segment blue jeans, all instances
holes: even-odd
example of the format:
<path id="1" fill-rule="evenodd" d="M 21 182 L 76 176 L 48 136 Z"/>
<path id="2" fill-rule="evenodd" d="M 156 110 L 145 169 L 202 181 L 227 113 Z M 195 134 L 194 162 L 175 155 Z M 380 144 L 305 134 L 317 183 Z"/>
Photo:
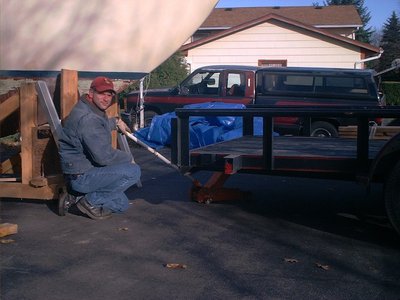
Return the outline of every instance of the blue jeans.
<path id="1" fill-rule="evenodd" d="M 124 163 L 111 166 L 99 167 L 95 167 L 86 172 L 70 182 L 71 187 L 74 191 L 85 194 L 85 197 L 92 206 L 107 208 L 114 212 L 123 212 L 128 208 L 129 204 L 128 199 L 124 192 L 131 186 L 139 181 L 141 175 L 141 171 L 138 165 L 130 163 Z"/>

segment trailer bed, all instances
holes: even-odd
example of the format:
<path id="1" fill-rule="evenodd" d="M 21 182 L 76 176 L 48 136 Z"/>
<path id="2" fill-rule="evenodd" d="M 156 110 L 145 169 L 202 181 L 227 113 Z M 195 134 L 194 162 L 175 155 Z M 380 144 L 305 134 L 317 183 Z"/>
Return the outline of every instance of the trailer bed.
<path id="1" fill-rule="evenodd" d="M 291 107 L 256 107 L 258 108 L 234 109 L 176 109 L 177 119 L 172 120 L 172 145 L 171 160 L 184 172 L 193 172 L 200 170 L 222 171 L 226 174 L 233 174 L 239 172 L 292 176 L 345 179 L 350 180 L 367 178 L 367 181 L 378 179 L 381 174 L 374 173 L 372 178 L 371 171 L 375 172 L 375 163 L 381 160 L 380 155 L 382 149 L 388 153 L 396 150 L 400 141 L 399 135 L 393 137 L 391 141 L 371 139 L 370 121 L 379 118 L 399 118 L 400 112 L 398 107 Z M 189 118 L 193 116 L 235 116 L 243 118 L 243 133 L 241 138 L 222 142 L 195 149 L 190 149 Z M 357 122 L 357 133 L 354 138 L 338 138 L 314 137 L 310 136 L 312 120 L 321 117 L 329 118 L 333 117 L 352 118 Z M 274 126 L 273 121 L 275 117 L 300 117 L 304 118 L 303 135 L 297 136 L 275 136 L 273 132 Z M 253 122 L 255 117 L 261 117 L 263 121 L 262 136 L 253 136 Z"/>
<path id="2" fill-rule="evenodd" d="M 324 138 L 312 137 L 290 136 L 279 136 L 273 138 L 273 155 L 277 157 L 281 156 L 300 157 L 319 157 L 323 156 L 327 159 L 332 158 L 356 158 L 356 148 L 357 146 L 356 139 L 338 138 Z M 192 156 L 197 155 L 212 154 L 216 155 L 221 154 L 228 155 L 249 155 L 253 156 L 262 155 L 262 137 L 252 136 L 246 136 L 238 139 L 226 141 L 195 149 L 190 151 Z M 369 148 L 369 157 L 373 159 L 387 141 L 377 140 L 371 140 Z"/>
<path id="3" fill-rule="evenodd" d="M 359 165 L 357 161 L 357 141 L 354 139 L 309 137 L 293 136 L 288 137 L 284 136 L 274 137 L 273 140 L 271 161 L 266 162 L 263 153 L 263 141 L 262 137 L 250 136 L 245 136 L 238 139 L 222 142 L 204 147 L 190 150 L 190 164 L 193 169 L 197 169 L 219 171 L 232 174 L 237 172 L 256 173 L 291 175 L 297 174 L 302 176 L 331 178 L 338 177 L 342 179 L 354 179 L 359 169 Z M 370 164 L 385 144 L 387 141 L 377 140 L 371 140 L 369 144 L 368 159 Z"/>

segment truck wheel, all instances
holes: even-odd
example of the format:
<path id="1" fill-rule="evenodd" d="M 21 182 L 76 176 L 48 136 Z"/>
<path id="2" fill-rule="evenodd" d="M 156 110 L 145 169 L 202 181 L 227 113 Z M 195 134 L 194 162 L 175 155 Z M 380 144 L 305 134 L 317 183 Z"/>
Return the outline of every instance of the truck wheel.
<path id="1" fill-rule="evenodd" d="M 144 116 L 144 125 L 145 127 L 149 127 L 151 124 L 153 118 L 158 115 L 156 112 L 152 111 L 145 111 Z"/>
<path id="2" fill-rule="evenodd" d="M 386 210 L 389 220 L 396 231 L 400 234 L 400 162 L 398 162 L 387 179 L 385 186 L 385 204 Z"/>
<path id="3" fill-rule="evenodd" d="M 335 126 L 330 123 L 322 121 L 318 121 L 311 124 L 311 133 L 310 135 L 314 137 L 338 137 L 338 132 Z"/>

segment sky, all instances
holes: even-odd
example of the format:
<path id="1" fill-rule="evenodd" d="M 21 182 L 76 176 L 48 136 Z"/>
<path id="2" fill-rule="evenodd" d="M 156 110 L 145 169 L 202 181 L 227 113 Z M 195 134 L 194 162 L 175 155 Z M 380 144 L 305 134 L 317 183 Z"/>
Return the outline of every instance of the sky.
<path id="1" fill-rule="evenodd" d="M 393 11 L 395 11 L 397 16 L 400 17 L 400 0 L 364 0 L 364 6 L 367 8 L 371 15 L 371 19 L 367 25 L 368 27 L 372 27 L 372 29 L 379 30 L 383 29 L 383 24 L 389 19 Z M 246 7 L 269 6 L 312 6 L 313 3 L 317 2 L 322 6 L 325 0 L 219 0 L 219 1 L 216 7 L 218 8 L 225 7 Z"/>

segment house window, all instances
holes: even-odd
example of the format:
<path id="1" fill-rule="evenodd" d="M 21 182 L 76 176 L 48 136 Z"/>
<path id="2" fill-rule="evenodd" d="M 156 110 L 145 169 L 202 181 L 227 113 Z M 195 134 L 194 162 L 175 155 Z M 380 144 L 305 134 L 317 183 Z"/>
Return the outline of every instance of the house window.
<path id="1" fill-rule="evenodd" d="M 287 60 L 258 60 L 258 66 L 265 67 L 286 67 L 287 65 Z"/>

